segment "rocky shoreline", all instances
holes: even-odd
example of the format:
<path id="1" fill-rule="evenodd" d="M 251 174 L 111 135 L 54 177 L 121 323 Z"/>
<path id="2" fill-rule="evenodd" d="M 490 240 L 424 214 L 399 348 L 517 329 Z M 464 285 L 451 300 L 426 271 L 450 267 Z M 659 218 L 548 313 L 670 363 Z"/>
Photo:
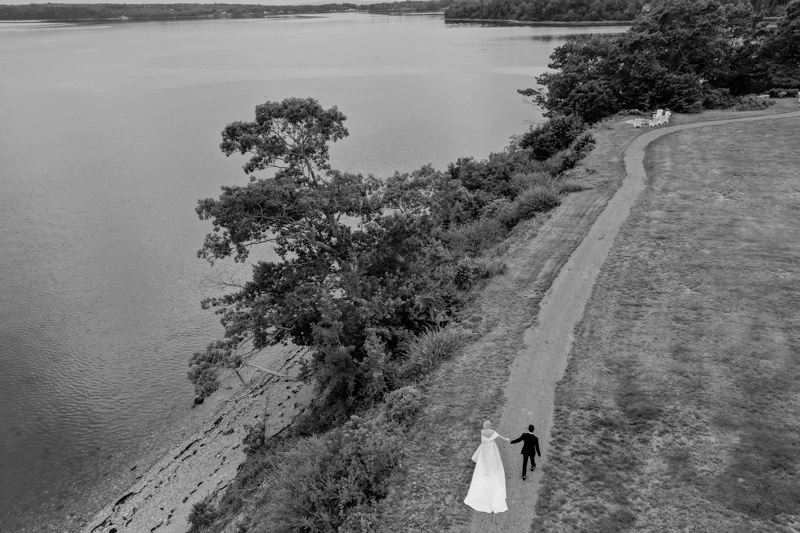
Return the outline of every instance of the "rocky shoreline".
<path id="1" fill-rule="evenodd" d="M 222 386 L 236 391 L 214 410 L 199 431 L 169 451 L 130 487 L 93 516 L 81 533 L 120 533 L 124 531 L 171 533 L 185 533 L 189 528 L 187 518 L 193 506 L 207 497 L 222 492 L 235 477 L 245 457 L 242 445 L 246 424 L 252 425 L 263 420 L 268 436 L 277 435 L 287 427 L 302 413 L 312 400 L 312 388 L 296 379 L 305 350 L 292 346 L 266 350 L 251 362 L 261 368 L 252 367 L 252 375 L 242 377 L 245 385 L 233 374 L 226 379 Z M 263 371 L 269 368 L 273 373 Z"/>

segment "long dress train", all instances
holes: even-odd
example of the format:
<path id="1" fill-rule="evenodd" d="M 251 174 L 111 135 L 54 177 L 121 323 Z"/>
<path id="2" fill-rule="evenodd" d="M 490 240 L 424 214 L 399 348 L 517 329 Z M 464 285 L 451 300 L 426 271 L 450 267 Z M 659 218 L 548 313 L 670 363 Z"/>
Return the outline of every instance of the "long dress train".
<path id="1" fill-rule="evenodd" d="M 495 442 L 499 433 L 493 432 L 492 436 L 488 438 L 481 435 L 481 444 L 471 458 L 476 464 L 468 494 L 463 502 L 479 512 L 496 513 L 507 511 L 505 477 L 502 461 L 499 450 Z"/>

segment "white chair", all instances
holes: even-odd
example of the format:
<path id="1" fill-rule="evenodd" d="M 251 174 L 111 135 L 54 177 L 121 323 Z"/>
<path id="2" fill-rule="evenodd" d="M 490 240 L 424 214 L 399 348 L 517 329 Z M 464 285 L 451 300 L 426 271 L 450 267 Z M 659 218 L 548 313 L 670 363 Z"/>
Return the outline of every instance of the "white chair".
<path id="1" fill-rule="evenodd" d="M 657 111 L 654 115 L 653 113 L 653 119 L 655 120 L 659 119 L 663 116 L 664 112 L 664 110 L 662 109 L 657 109 Z"/>
<path id="2" fill-rule="evenodd" d="M 667 110 L 664 114 L 662 121 L 662 123 L 669 123 L 669 118 L 671 114 L 671 112 Z"/>

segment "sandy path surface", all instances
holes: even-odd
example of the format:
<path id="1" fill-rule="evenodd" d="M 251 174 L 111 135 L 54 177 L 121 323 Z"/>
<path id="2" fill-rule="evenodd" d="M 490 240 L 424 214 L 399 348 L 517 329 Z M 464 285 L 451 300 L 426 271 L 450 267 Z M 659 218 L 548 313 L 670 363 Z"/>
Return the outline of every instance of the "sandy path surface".
<path id="1" fill-rule="evenodd" d="M 223 385 L 236 387 L 236 392 L 219 406 L 200 431 L 177 446 L 158 461 L 133 486 L 118 496 L 90 520 L 82 533 L 148 533 L 184 533 L 190 528 L 187 518 L 194 504 L 211 494 L 223 490 L 234 478 L 245 456 L 242 446 L 245 424 L 253 425 L 264 419 L 268 434 L 275 435 L 292 423 L 311 401 L 312 388 L 294 379 L 286 379 L 271 375 L 262 380 L 263 374 L 255 374 L 252 386 L 243 388 L 237 378 L 230 376 Z M 300 371 L 299 362 L 305 352 L 297 347 L 275 347 L 251 362 L 294 378 Z"/>
<path id="2" fill-rule="evenodd" d="M 505 387 L 506 401 L 498 428 L 524 428 L 531 423 L 535 424 L 543 455 L 539 465 L 546 461 L 550 438 L 556 384 L 562 377 L 566 368 L 568 355 L 572 347 L 574 329 L 581 320 L 597 276 L 607 257 L 619 230 L 646 186 L 646 176 L 643 161 L 647 145 L 660 137 L 692 128 L 715 127 L 730 123 L 763 120 L 778 120 L 800 116 L 800 112 L 787 113 L 695 123 L 652 130 L 635 138 L 626 149 L 624 159 L 627 176 L 583 240 L 563 267 L 542 300 L 537 322 L 525 332 L 523 345 L 512 366 L 510 378 Z M 508 512 L 496 515 L 474 512 L 470 530 L 475 533 L 497 532 L 510 533 L 527 533 L 533 521 L 540 476 L 541 467 L 524 483 L 521 479 L 521 457 L 516 449 L 511 464 L 506 464 Z M 505 435 L 514 439 L 518 434 Z"/>

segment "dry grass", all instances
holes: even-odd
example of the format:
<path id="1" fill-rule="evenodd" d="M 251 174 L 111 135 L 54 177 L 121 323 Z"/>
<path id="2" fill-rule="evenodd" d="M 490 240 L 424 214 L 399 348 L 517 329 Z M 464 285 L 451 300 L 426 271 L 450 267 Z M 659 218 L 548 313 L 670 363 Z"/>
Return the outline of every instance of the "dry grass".
<path id="1" fill-rule="evenodd" d="M 557 390 L 554 431 L 532 531 L 642 531 L 787 532 L 800 530 L 800 240 L 800 152 L 797 148 L 797 118 L 693 130 L 660 139 L 652 145 L 646 161 L 650 185 L 620 233 L 598 281 L 577 334 L 566 375 Z M 722 118 L 749 113 L 717 113 Z M 788 110 L 779 104 L 768 111 Z"/>

